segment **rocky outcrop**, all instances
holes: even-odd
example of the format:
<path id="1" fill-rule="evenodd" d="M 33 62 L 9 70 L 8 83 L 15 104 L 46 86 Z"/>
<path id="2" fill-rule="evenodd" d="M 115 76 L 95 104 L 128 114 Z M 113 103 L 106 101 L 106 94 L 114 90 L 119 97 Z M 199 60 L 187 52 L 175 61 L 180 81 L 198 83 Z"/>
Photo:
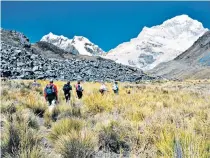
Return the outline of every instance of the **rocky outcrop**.
<path id="1" fill-rule="evenodd" d="M 12 32 L 3 30 L 2 35 L 3 36 L 1 43 L 1 76 L 7 77 L 15 79 L 48 79 L 52 78 L 60 80 L 74 80 L 97 81 L 95 80 L 111 81 L 115 80 L 122 81 L 129 81 L 131 82 L 141 80 L 145 80 L 156 79 L 153 77 L 148 76 L 139 69 L 115 63 L 114 61 L 109 60 L 98 57 L 94 57 L 78 56 L 73 55 L 66 58 L 62 56 L 67 53 L 64 51 L 60 51 L 60 49 L 47 43 L 37 44 L 39 45 L 39 49 L 29 45 L 27 48 L 21 42 L 18 38 L 15 42 L 13 38 L 20 37 L 16 36 L 17 32 Z M 50 58 L 46 56 L 47 52 L 57 54 L 58 57 Z"/>
<path id="2" fill-rule="evenodd" d="M 19 46 L 27 48 L 29 48 L 31 45 L 28 38 L 22 33 L 12 30 L 8 31 L 3 29 L 1 29 L 1 41 L 3 41 L 9 45 L 19 47 Z"/>

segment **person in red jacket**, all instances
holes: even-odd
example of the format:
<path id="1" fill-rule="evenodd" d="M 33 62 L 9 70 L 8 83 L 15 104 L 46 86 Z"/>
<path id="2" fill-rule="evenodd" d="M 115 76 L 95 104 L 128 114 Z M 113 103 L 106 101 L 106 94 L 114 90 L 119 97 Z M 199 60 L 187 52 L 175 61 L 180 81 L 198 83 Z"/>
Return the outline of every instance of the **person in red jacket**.
<path id="1" fill-rule="evenodd" d="M 58 92 L 57 87 L 54 83 L 53 85 L 53 80 L 50 80 L 50 81 L 49 85 L 48 83 L 44 90 L 44 96 L 46 100 L 47 102 L 48 100 L 49 106 L 56 103 L 58 100 Z"/>

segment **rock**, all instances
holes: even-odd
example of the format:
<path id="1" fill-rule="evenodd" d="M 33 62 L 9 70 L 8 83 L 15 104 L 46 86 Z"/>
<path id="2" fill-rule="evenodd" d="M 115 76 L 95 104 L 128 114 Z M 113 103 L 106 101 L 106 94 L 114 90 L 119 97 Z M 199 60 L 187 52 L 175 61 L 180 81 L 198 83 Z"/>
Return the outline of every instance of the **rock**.
<path id="1" fill-rule="evenodd" d="M 21 54 L 21 50 L 15 50 L 14 52 L 19 54 L 20 52 Z"/>
<path id="2" fill-rule="evenodd" d="M 32 48 L 27 48 L 23 47 L 19 40 L 15 40 L 19 37 L 18 32 L 12 34 L 4 30 L 2 34 L 3 37 L 1 42 L 2 46 L 0 53 L 1 53 L 1 76 L 23 79 L 35 79 L 33 78 L 42 79 L 47 79 L 54 78 L 60 80 L 70 80 L 99 81 L 116 81 L 114 80 L 123 81 L 134 82 L 138 80 L 150 80 L 155 78 L 146 75 L 139 69 L 115 63 L 114 61 L 105 59 L 98 57 L 86 57 L 78 55 L 72 56 L 69 58 L 64 58 L 63 55 L 67 53 L 54 46 L 50 45 L 48 47 L 48 43 L 40 43 L 35 47 L 41 46 L 40 52 L 34 52 Z M 50 58 L 46 54 L 51 51 L 50 57 L 53 53 L 60 56 L 58 58 Z M 28 41 L 26 37 L 21 35 L 25 40 L 23 41 Z"/>
<path id="3" fill-rule="evenodd" d="M 20 67 L 25 65 L 26 64 L 22 62 L 18 62 L 17 65 L 17 67 Z M 17 58 L 12 58 L 15 59 Z"/>
<path id="4" fill-rule="evenodd" d="M 12 71 L 6 70 L 1 70 L 1 77 L 10 77 L 12 73 L 10 72 Z"/>
<path id="5" fill-rule="evenodd" d="M 39 67 L 38 66 L 34 66 L 33 69 L 33 71 L 38 71 L 39 69 Z"/>
<path id="6" fill-rule="evenodd" d="M 39 75 L 35 78 L 40 79 L 45 79 L 47 77 L 43 74 Z"/>

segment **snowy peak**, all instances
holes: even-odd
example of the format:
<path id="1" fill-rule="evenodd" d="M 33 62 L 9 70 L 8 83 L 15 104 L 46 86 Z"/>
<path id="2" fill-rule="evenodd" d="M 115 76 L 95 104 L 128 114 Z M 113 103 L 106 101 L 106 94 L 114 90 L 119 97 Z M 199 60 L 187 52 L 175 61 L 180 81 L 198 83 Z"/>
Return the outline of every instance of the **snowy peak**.
<path id="1" fill-rule="evenodd" d="M 82 41 L 86 43 L 91 43 L 88 39 L 82 36 L 74 36 L 72 40 L 78 41 Z"/>
<path id="2" fill-rule="evenodd" d="M 165 21 L 160 25 L 154 26 L 150 28 L 144 27 L 140 33 L 137 38 L 130 39 L 130 42 L 126 42 L 121 44 L 114 49 L 113 49 L 107 54 L 106 58 L 112 59 L 119 63 L 134 66 L 146 70 L 152 69 L 160 63 L 169 61 L 173 59 L 179 55 L 187 49 L 201 36 L 208 30 L 204 28 L 202 24 L 196 20 L 191 19 L 188 15 L 180 15 Z"/>
<path id="3" fill-rule="evenodd" d="M 42 37 L 41 41 L 44 41 L 52 44 L 64 50 L 73 54 L 78 54 L 91 56 L 93 55 L 95 56 L 100 55 L 105 53 L 103 50 L 96 45 L 94 44 L 86 38 L 82 36 L 74 36 L 73 39 L 68 39 L 66 36 L 65 38 L 62 34 L 61 36 L 55 35 L 51 32 L 50 33 Z"/>
<path id="4" fill-rule="evenodd" d="M 144 27 L 140 33 L 137 38 L 142 38 L 146 36 L 165 36 L 168 38 L 174 38 L 179 36 L 184 33 L 187 33 L 192 36 L 197 36 L 201 34 L 199 33 L 205 33 L 202 31 L 206 31 L 209 29 L 204 29 L 203 25 L 199 21 L 191 19 L 188 15 L 179 15 L 181 16 L 177 16 L 168 20 L 167 20 L 160 25 L 154 26 L 150 28 L 146 27 Z"/>
<path id="5" fill-rule="evenodd" d="M 165 23 L 164 21 L 162 25 L 165 26 L 171 26 L 171 24 L 174 25 L 182 25 L 195 24 L 192 26 L 199 25 L 203 27 L 201 23 L 198 21 L 191 18 L 187 15 L 179 15 L 181 16 L 176 16 L 168 20 L 165 21 Z"/>

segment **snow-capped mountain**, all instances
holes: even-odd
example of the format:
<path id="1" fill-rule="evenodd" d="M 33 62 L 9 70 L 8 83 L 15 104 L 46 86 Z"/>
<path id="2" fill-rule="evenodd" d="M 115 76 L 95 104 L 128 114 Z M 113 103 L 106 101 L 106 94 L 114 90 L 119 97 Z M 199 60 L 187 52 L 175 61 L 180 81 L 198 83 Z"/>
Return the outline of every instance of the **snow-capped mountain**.
<path id="1" fill-rule="evenodd" d="M 210 79 L 210 31 L 208 31 L 203 35 L 188 49 L 182 53 L 174 59 L 168 62 L 162 63 L 157 66 L 153 69 L 148 71 L 147 73 L 152 74 L 157 76 L 161 76 L 165 78 L 187 79 Z"/>
<path id="2" fill-rule="evenodd" d="M 42 37 L 41 41 L 44 41 L 52 44 L 64 50 L 73 54 L 78 54 L 92 56 L 92 55 L 96 55 L 96 56 L 104 54 L 105 52 L 100 48 L 96 45 L 91 42 L 86 38 L 82 36 L 74 36 L 73 39 L 68 39 L 66 36 L 65 38 L 62 34 L 61 36 L 55 35 L 54 34 L 50 32 L 50 33 Z"/>
<path id="3" fill-rule="evenodd" d="M 111 59 L 119 63 L 134 66 L 146 70 L 152 69 L 160 63 L 169 61 L 173 59 L 179 55 L 187 49 L 201 36 L 208 30 L 204 28 L 202 24 L 196 20 L 191 19 L 188 15 L 180 15 L 168 20 L 167 20 L 160 25 L 155 26 L 150 28 L 144 27 L 140 33 L 137 38 L 131 39 L 130 42 L 126 42 L 119 45 L 115 48 L 109 51 L 105 58 Z"/>

